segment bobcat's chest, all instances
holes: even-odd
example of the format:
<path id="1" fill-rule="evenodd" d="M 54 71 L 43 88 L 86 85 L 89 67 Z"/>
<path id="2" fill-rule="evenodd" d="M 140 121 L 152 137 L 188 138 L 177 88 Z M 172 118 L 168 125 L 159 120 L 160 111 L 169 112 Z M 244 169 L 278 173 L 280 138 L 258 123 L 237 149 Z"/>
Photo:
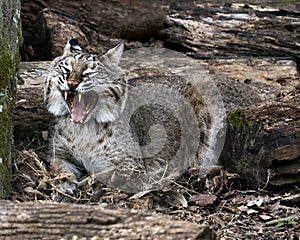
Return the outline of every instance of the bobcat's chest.
<path id="1" fill-rule="evenodd" d="M 84 165 L 89 165 L 90 162 L 99 161 L 103 161 L 107 160 L 112 157 L 112 152 L 116 150 L 115 147 L 115 143 L 113 135 L 113 130 L 110 124 L 99 124 L 94 121 L 89 122 L 85 124 L 75 124 L 67 120 L 69 119 L 60 118 L 56 125 L 56 137 L 63 146 L 68 149 L 72 156 L 78 161 L 84 163 Z"/>

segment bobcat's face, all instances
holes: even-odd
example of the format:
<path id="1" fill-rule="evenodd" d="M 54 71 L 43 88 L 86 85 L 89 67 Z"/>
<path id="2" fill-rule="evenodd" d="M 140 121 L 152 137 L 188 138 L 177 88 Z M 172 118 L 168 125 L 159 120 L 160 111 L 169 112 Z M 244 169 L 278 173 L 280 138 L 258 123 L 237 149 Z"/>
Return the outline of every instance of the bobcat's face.
<path id="1" fill-rule="evenodd" d="M 64 54 L 53 61 L 51 69 L 45 83 L 45 93 L 44 91 L 45 103 L 48 111 L 56 116 L 67 116 L 74 123 L 85 123 L 93 118 L 98 122 L 111 122 L 118 118 L 124 107 L 127 94 L 127 83 L 123 76 L 123 72 L 118 66 L 123 50 L 123 43 L 110 50 L 104 55 L 99 57 L 93 54 L 89 54 L 82 52 L 76 40 L 72 39 L 68 43 L 64 50 Z"/>

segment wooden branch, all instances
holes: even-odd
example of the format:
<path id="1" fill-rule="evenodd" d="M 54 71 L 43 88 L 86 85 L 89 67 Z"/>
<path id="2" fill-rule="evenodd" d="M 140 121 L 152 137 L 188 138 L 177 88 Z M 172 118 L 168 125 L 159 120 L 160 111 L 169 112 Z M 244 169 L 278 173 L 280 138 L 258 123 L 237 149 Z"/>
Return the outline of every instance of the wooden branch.
<path id="1" fill-rule="evenodd" d="M 120 209 L 107 209 L 103 208 L 98 205 L 86 205 L 49 203 L 45 202 L 30 202 L 20 203 L 8 201 L 0 201 L 0 239 L 8 239 L 81 239 L 85 238 L 90 239 L 203 239 L 214 240 L 218 238 L 215 232 L 207 226 L 199 225 L 189 222 L 176 220 L 172 217 L 152 212 L 136 210 Z"/>

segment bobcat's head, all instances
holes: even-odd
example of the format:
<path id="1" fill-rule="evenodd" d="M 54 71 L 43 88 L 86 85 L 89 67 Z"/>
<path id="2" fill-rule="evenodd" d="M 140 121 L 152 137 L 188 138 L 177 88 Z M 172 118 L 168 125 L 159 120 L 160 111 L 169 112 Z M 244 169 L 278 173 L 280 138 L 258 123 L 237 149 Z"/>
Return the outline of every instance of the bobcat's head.
<path id="1" fill-rule="evenodd" d="M 49 112 L 56 116 L 68 116 L 73 123 L 85 123 L 93 118 L 98 122 L 110 122 L 116 120 L 123 110 L 126 101 L 127 93 L 127 83 L 124 77 L 124 71 L 118 66 L 124 47 L 122 42 L 115 47 L 109 50 L 106 54 L 99 56 L 93 54 L 83 53 L 76 39 L 71 39 L 66 46 L 63 55 L 53 60 L 51 69 L 45 82 L 44 93 L 45 104 Z"/>

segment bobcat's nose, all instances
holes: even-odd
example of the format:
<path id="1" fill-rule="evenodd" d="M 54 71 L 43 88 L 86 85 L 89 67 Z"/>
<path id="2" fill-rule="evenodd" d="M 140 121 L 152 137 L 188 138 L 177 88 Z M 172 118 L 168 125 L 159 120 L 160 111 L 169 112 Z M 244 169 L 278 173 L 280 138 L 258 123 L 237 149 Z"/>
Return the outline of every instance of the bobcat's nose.
<path id="1" fill-rule="evenodd" d="M 69 80 L 67 81 L 69 88 L 73 90 L 77 88 L 79 84 L 79 82 L 75 80 Z"/>

